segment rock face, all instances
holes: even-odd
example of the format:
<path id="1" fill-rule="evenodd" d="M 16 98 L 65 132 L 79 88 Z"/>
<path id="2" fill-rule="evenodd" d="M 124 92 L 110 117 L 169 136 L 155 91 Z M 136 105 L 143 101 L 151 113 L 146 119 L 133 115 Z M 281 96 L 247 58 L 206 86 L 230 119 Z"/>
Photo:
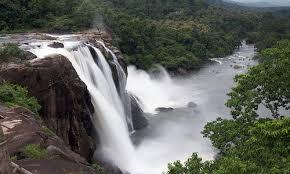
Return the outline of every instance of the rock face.
<path id="1" fill-rule="evenodd" d="M 155 109 L 156 111 L 161 112 L 167 112 L 175 110 L 174 109 L 170 107 L 159 107 Z"/>
<path id="2" fill-rule="evenodd" d="M 59 56 L 55 56 L 39 60 L 40 61 L 35 61 L 28 65 L 26 64 L 12 65 L 0 70 L 0 78 L 1 78 L 9 82 L 18 84 L 27 88 L 30 94 L 36 97 L 42 107 L 40 113 L 46 125 L 51 129 L 71 147 L 73 151 L 90 160 L 96 147 L 96 144 L 94 140 L 94 130 L 91 122 L 89 113 L 94 111 L 90 101 L 90 96 L 86 88 L 86 86 L 80 79 L 70 63 L 65 57 Z"/>
<path id="3" fill-rule="evenodd" d="M 4 133 L 2 129 L 2 126 L 0 126 L 0 173 L 3 174 L 8 174 L 12 172 L 11 169 L 12 171 L 10 164 L 10 158 L 9 154 L 7 150 L 7 145 L 6 141 L 7 143 L 5 136 L 4 138 Z M 4 119 L 4 116 L 0 116 L 0 119 Z"/>
<path id="4" fill-rule="evenodd" d="M 49 47 L 56 48 L 64 48 L 64 44 L 59 42 L 53 42 L 53 43 L 48 45 Z"/>
<path id="5" fill-rule="evenodd" d="M 14 156 L 13 162 L 27 170 L 33 173 L 49 174 L 54 173 L 54 174 L 73 173 L 81 173 L 94 174 L 94 169 L 91 168 L 84 158 L 70 149 L 63 140 L 58 137 L 52 132 L 41 124 L 43 123 L 38 119 L 37 120 L 37 115 L 24 108 L 19 107 L 6 111 L 0 111 L 0 113 L 4 119 L 1 119 L 0 122 L 2 126 L 6 140 L 6 146 L 10 155 L 10 156 Z M 33 159 L 29 157 L 23 155 L 23 150 L 26 146 L 31 144 L 38 145 L 42 148 L 47 152 L 45 156 L 43 156 L 38 159 Z"/>
<path id="6" fill-rule="evenodd" d="M 95 112 L 90 100 L 90 95 L 85 84 L 81 81 L 70 62 L 64 56 L 57 55 L 36 60 L 30 63 L 20 64 L 11 64 L 4 67 L 0 67 L 0 82 L 4 80 L 27 88 L 31 96 L 35 96 L 42 107 L 39 114 L 42 118 L 43 124 L 53 131 L 59 137 L 56 143 L 47 143 L 48 137 L 39 132 L 39 124 L 36 119 L 23 127 L 30 127 L 26 131 L 31 132 L 24 135 L 21 134 L 21 139 L 17 142 L 13 141 L 9 150 L 11 154 L 17 153 L 18 149 L 21 148 L 17 144 L 37 143 L 45 147 L 51 156 L 59 156 L 62 158 L 51 161 L 46 161 L 49 159 L 33 160 L 25 161 L 27 160 L 18 161 L 20 164 L 32 170 L 43 171 L 39 173 L 57 173 L 60 171 L 51 171 L 55 168 L 59 168 L 59 163 L 66 167 L 70 168 L 76 172 L 66 172 L 69 173 L 90 173 L 90 169 L 82 166 L 70 163 L 71 159 L 75 158 L 75 153 L 79 154 L 81 157 L 77 157 L 77 163 L 87 165 L 86 161 L 91 161 L 95 150 L 98 145 L 98 137 L 90 118 L 90 113 Z M 131 97 L 132 112 L 134 128 L 137 130 L 144 128 L 148 123 L 135 97 Z M 105 50 L 99 44 L 99 48 L 101 48 L 112 70 L 112 75 L 117 88 L 120 90 L 120 87 L 116 65 L 112 62 L 112 55 L 104 52 Z M 107 45 L 110 41 L 109 39 L 104 42 L 116 55 L 119 63 L 127 75 L 127 65 L 119 51 Z M 122 172 L 119 169 L 108 164 L 103 165 L 108 174 L 118 174 Z M 64 46 L 56 42 L 50 47 L 61 48 Z M 33 164 L 40 164 L 47 167 L 39 169 Z M 91 43 L 96 46 L 98 43 L 92 36 Z M 90 49 L 96 61 L 97 56 Z M 30 56 L 35 59 L 35 55 L 31 54 Z M 49 167 L 44 163 L 51 163 Z M 81 159 L 83 157 L 87 160 Z"/>
<path id="7" fill-rule="evenodd" d="M 138 101 L 137 97 L 136 97 L 132 95 L 130 95 L 131 103 L 132 116 L 133 126 L 135 130 L 139 130 L 144 128 L 148 125 L 148 121 L 144 116 L 143 110 L 141 108 L 138 102 Z"/>

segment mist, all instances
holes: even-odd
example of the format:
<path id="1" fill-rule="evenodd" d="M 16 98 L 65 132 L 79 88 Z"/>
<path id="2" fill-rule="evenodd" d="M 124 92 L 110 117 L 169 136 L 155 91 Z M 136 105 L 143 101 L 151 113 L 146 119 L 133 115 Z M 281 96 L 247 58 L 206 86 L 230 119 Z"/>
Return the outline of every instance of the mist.
<path id="1" fill-rule="evenodd" d="M 274 0 L 276 1 L 270 0 L 231 0 L 231 1 L 243 3 L 261 3 L 263 2 L 271 4 L 275 6 L 289 6 L 290 8 L 290 0 Z"/>

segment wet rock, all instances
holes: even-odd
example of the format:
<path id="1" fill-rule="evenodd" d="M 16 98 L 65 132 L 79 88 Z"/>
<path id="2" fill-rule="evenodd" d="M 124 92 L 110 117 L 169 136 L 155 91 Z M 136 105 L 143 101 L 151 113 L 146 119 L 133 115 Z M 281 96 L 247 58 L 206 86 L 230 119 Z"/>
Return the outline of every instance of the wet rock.
<path id="1" fill-rule="evenodd" d="M 48 45 L 49 47 L 56 48 L 64 48 L 64 44 L 59 42 L 53 42 L 53 43 Z"/>
<path id="2" fill-rule="evenodd" d="M 35 37 L 36 39 L 41 40 L 56 40 L 56 38 L 48 35 L 46 34 L 37 34 Z"/>
<path id="3" fill-rule="evenodd" d="M 90 113 L 95 112 L 90 101 L 90 96 L 85 84 L 80 79 L 69 61 L 64 56 L 54 56 L 38 60 L 33 62 L 29 65 L 19 64 L 0 69 L 0 78 L 12 83 L 18 84 L 26 87 L 31 95 L 36 97 L 42 107 L 40 111 L 40 114 L 46 126 L 55 131 L 57 135 L 63 139 L 70 146 L 72 150 L 89 160 L 91 159 L 96 147 L 96 140 L 94 140 L 96 134 L 90 118 Z"/>
<path id="4" fill-rule="evenodd" d="M 24 55 L 26 60 L 31 60 L 36 58 L 38 57 L 34 54 L 28 51 L 24 51 Z"/>
<path id="5" fill-rule="evenodd" d="M 178 68 L 177 70 L 177 74 L 181 75 L 185 75 L 188 74 L 188 71 L 183 68 Z"/>
<path id="6" fill-rule="evenodd" d="M 197 106 L 197 104 L 193 102 L 189 102 L 187 105 L 187 107 L 192 108 L 196 108 Z"/>
<path id="7" fill-rule="evenodd" d="M 169 107 L 159 107 L 155 109 L 155 111 L 162 112 L 168 112 L 174 110 L 173 108 Z"/>
<path id="8" fill-rule="evenodd" d="M 233 68 L 236 69 L 241 69 L 243 67 L 240 65 L 234 65 Z"/>
<path id="9" fill-rule="evenodd" d="M 47 131 L 47 128 L 44 129 L 43 122 L 39 119 L 37 115 L 26 109 L 21 107 L 17 107 L 4 112 L 1 111 L 0 113 L 4 118 L 0 122 L 4 131 L 6 141 L 7 149 L 11 157 L 12 156 L 16 156 L 17 160 L 14 162 L 29 171 L 35 173 L 39 173 L 46 174 L 50 173 L 61 174 L 63 173 L 63 169 L 66 169 L 68 173 L 74 172 L 75 173 L 80 173 L 84 172 L 89 174 L 93 174 L 94 170 L 90 167 L 88 162 L 78 154 L 72 151 L 63 140 L 58 137 L 53 133 Z M 47 155 L 43 156 L 42 159 L 37 160 L 31 159 L 26 156 L 21 156 L 23 153 L 23 148 L 30 144 L 39 144 L 42 148 L 47 149 Z"/>
<path id="10" fill-rule="evenodd" d="M 130 96 L 131 102 L 132 118 L 134 130 L 139 130 L 144 128 L 148 125 L 148 121 L 145 117 L 143 111 L 140 106 L 138 102 L 138 98 L 135 96 L 134 96 L 131 94 Z"/>

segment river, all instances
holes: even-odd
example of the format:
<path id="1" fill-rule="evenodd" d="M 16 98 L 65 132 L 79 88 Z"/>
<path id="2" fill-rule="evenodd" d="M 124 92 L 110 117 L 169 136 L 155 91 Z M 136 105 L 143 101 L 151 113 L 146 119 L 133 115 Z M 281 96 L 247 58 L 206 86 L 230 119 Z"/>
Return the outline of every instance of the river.
<path id="1" fill-rule="evenodd" d="M 137 70 L 133 67 L 129 67 L 128 85 L 127 89 L 138 97 L 143 104 L 143 108 L 147 115 L 149 122 L 149 126 L 144 130 L 135 134 L 138 140 L 136 147 L 137 155 L 144 165 L 145 174 L 160 174 L 165 171 L 168 163 L 178 160 L 183 161 L 190 157 L 192 153 L 196 152 L 205 160 L 212 160 L 217 152 L 212 146 L 210 142 L 202 136 L 201 132 L 206 123 L 214 120 L 218 117 L 227 118 L 231 118 L 229 109 L 224 104 L 228 98 L 227 94 L 234 85 L 233 77 L 238 74 L 246 71 L 248 67 L 257 63 L 251 59 L 255 56 L 254 45 L 244 45 L 232 55 L 224 58 L 215 59 L 215 63 L 206 65 L 198 71 L 186 77 L 170 78 L 166 74 L 159 78 L 154 78 L 144 71 Z M 153 110 L 157 107 L 171 107 L 175 109 L 164 112 L 157 112 Z M 187 107 L 187 102 L 193 102 L 198 106 L 194 107 Z"/>
<path id="2" fill-rule="evenodd" d="M 213 63 L 207 64 L 199 70 L 185 77 L 170 77 L 162 67 L 158 67 L 160 73 L 157 77 L 142 70 L 138 70 L 132 66 L 128 67 L 127 91 L 137 96 L 149 122 L 149 126 L 141 131 L 136 132 L 133 137 L 135 148 L 131 154 L 121 141 L 125 139 L 120 135 L 119 123 L 113 124 L 117 121 L 113 118 L 110 123 L 104 127 L 104 131 L 110 128 L 116 129 L 115 134 L 109 137 L 114 141 L 116 136 L 119 140 L 109 144 L 124 152 L 120 156 L 113 152 L 112 158 L 121 160 L 117 162 L 113 160 L 115 164 L 124 163 L 118 167 L 123 167 L 133 160 L 135 165 L 133 174 L 160 174 L 166 171 L 168 163 L 178 160 L 184 161 L 191 156 L 192 153 L 196 152 L 205 160 L 209 160 L 213 159 L 217 152 L 212 146 L 209 140 L 203 138 L 201 132 L 206 123 L 214 120 L 218 117 L 227 118 L 231 118 L 229 109 L 225 107 L 224 103 L 228 100 L 227 94 L 234 85 L 233 77 L 237 74 L 245 72 L 247 68 L 257 63 L 251 59 L 255 54 L 255 50 L 253 45 L 244 45 L 232 55 L 224 58 L 214 59 Z M 29 49 L 47 42 L 47 40 L 43 41 L 37 37 L 45 37 L 41 35 L 18 36 L 10 35 L 6 37 L 0 37 L 0 44 L 7 42 L 14 42 L 22 44 L 23 49 Z M 74 35 L 60 35 L 55 37 L 58 41 L 63 42 L 65 46 L 77 42 L 79 45 L 79 38 Z M 107 114 L 112 115 L 111 110 L 98 116 L 102 118 L 108 118 Z M 159 107 L 168 108 L 166 112 L 158 112 L 154 110 Z M 56 49 L 52 52 L 57 53 L 62 49 Z M 192 107 L 188 107 L 188 102 L 191 102 Z M 137 159 L 131 159 L 131 156 L 137 157 Z M 127 170 L 133 166 L 125 167 Z M 104 138 L 110 136 L 104 134 Z M 75 56 L 81 58 L 85 56 Z M 104 109 L 103 104 L 100 108 Z"/>

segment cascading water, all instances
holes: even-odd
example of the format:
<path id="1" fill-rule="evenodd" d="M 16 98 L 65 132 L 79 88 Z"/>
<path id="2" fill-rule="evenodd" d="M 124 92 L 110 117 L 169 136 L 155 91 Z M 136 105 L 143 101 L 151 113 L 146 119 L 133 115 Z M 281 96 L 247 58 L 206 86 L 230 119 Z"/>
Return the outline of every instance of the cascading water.
<path id="1" fill-rule="evenodd" d="M 137 68 L 133 66 L 128 66 L 128 79 L 127 90 L 131 93 L 138 97 L 141 102 L 140 105 L 145 112 L 150 113 L 156 113 L 155 109 L 159 107 L 179 107 L 184 106 L 188 103 L 188 99 L 185 99 L 179 92 L 184 91 L 183 87 L 172 82 L 171 78 L 164 68 L 160 66 L 157 66 L 158 75 L 150 74 L 145 71 L 136 69 Z"/>
<path id="2" fill-rule="evenodd" d="M 95 62 L 88 45 L 77 46 L 76 48 L 70 49 L 61 48 L 55 49 L 44 45 L 40 48 L 30 50 L 40 58 L 54 54 L 60 54 L 67 58 L 72 64 L 80 78 L 86 85 L 91 97 L 91 101 L 95 109 L 95 113 L 92 115 L 92 119 L 96 128 L 99 133 L 101 145 L 100 152 L 107 160 L 117 165 L 120 169 L 134 173 L 137 161 L 135 155 L 134 148 L 131 142 L 127 125 L 125 113 L 120 97 L 122 93 L 119 95 L 112 77 L 112 72 L 104 56 L 100 50 L 91 46 L 95 51 L 98 56 L 99 67 Z M 123 71 L 124 75 L 119 76 L 120 84 L 120 90 L 126 89 L 122 85 L 126 85 L 126 77 Z M 117 67 L 121 68 L 121 66 L 116 63 Z M 118 71 L 119 74 L 120 69 Z"/>
<path id="3" fill-rule="evenodd" d="M 128 93 L 127 92 L 126 88 L 127 82 L 127 78 L 125 73 L 121 65 L 120 65 L 116 56 L 113 52 L 113 51 L 107 48 L 103 42 L 99 41 L 97 42 L 102 45 L 106 52 L 112 56 L 113 60 L 113 62 L 112 62 L 115 66 L 116 68 L 119 81 L 118 82 L 119 90 L 119 94 L 121 99 L 124 106 L 127 122 L 129 129 L 131 132 L 132 133 L 134 132 L 134 128 L 132 119 L 131 100 Z"/>

